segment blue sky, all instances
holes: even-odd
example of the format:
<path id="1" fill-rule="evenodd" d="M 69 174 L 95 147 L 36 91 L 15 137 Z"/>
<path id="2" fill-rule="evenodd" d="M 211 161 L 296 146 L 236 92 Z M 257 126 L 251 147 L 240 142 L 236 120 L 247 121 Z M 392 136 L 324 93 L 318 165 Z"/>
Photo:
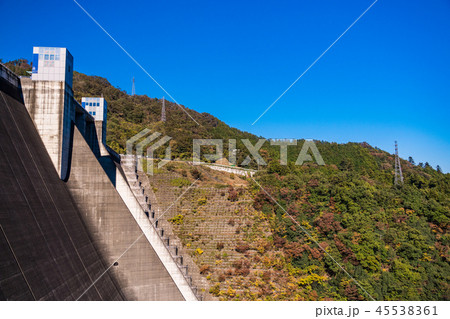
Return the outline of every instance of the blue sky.
<path id="1" fill-rule="evenodd" d="M 450 35 L 450 0 L 379 0 L 365 16 L 337 42 L 309 72 L 254 125 L 256 119 L 373 1 L 360 0 L 234 1 L 96 1 L 78 0 L 83 7 L 180 103 L 198 111 L 211 113 L 231 126 L 270 138 L 311 138 L 337 142 L 364 141 L 393 153 L 394 141 L 398 139 L 400 154 L 404 159 L 412 155 L 416 163 L 428 161 L 433 166 L 440 165 L 446 173 L 450 171 Z M 16 1 L 0 2 L 3 26 L 0 30 L 0 56 L 4 61 L 21 57 L 31 59 L 33 46 L 52 46 L 67 47 L 74 57 L 75 71 L 106 77 L 112 84 L 130 92 L 132 77 L 136 78 L 136 93 L 155 97 L 167 96 L 73 1 Z"/>

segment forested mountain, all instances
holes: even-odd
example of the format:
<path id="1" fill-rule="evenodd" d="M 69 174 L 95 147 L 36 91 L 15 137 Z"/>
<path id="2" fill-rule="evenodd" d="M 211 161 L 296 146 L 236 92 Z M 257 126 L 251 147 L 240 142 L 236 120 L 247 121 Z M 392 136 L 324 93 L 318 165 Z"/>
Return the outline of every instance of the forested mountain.
<path id="1" fill-rule="evenodd" d="M 356 300 L 369 298 L 305 233 L 304 229 L 377 300 L 448 300 L 450 296 L 449 284 L 450 267 L 449 262 L 450 174 L 443 174 L 427 166 L 423 168 L 402 160 L 405 181 L 403 186 L 395 186 L 393 182 L 393 156 L 364 144 L 351 143 L 343 145 L 332 143 L 320 143 L 318 147 L 324 158 L 326 165 L 280 166 L 274 160 L 267 169 L 257 175 L 256 179 L 264 189 L 253 183 L 254 207 L 264 212 L 271 224 L 273 234 L 273 247 L 282 251 L 292 267 L 301 273 L 306 269 L 311 269 L 308 289 L 320 298 Z M 303 229 L 292 221 L 288 214 L 301 224 Z M 274 198 L 280 205 L 274 204 Z"/>
<path id="2" fill-rule="evenodd" d="M 377 300 L 450 300 L 449 222 L 450 218 L 450 176 L 425 164 L 414 165 L 412 160 L 401 160 L 404 176 L 404 185 L 394 186 L 394 155 L 363 143 L 340 144 L 325 142 L 316 143 L 325 163 L 322 167 L 310 162 L 300 166 L 294 164 L 302 146 L 302 142 L 289 148 L 287 167 L 279 164 L 279 147 L 264 146 L 261 154 L 268 164 L 255 175 L 255 181 L 248 179 L 254 209 L 263 213 L 270 226 L 272 235 L 264 239 L 249 239 L 248 249 L 256 251 L 252 258 L 242 255 L 246 265 L 251 265 L 255 254 L 272 269 L 271 275 L 258 277 L 257 299 L 311 299 L 360 300 L 369 298 L 365 291 L 356 285 L 339 267 L 333 259 L 341 265 Z M 161 122 L 161 101 L 144 95 L 131 96 L 110 84 L 106 79 L 74 72 L 74 94 L 79 101 L 82 96 L 104 96 L 108 103 L 108 124 L 107 143 L 117 151 L 123 154 L 126 140 L 146 127 L 172 137 L 172 157 L 188 159 L 192 156 L 192 138 L 249 139 L 254 142 L 258 137 L 230 127 L 212 115 L 186 109 L 201 125 L 192 121 L 180 107 L 166 101 L 167 123 Z M 22 75 L 26 64 L 15 61 L 6 65 Z M 250 297 L 222 294 L 218 289 L 215 294 L 226 299 L 250 299 Z M 290 285 L 289 293 L 277 293 L 276 286 Z M 243 151 L 238 154 L 238 163 L 248 154 Z M 281 272 L 288 273 L 291 279 L 276 276 Z M 313 241 L 305 234 L 305 230 L 313 237 Z M 238 144 L 238 148 L 245 150 L 243 146 Z M 290 215 L 299 225 L 293 222 Z"/>

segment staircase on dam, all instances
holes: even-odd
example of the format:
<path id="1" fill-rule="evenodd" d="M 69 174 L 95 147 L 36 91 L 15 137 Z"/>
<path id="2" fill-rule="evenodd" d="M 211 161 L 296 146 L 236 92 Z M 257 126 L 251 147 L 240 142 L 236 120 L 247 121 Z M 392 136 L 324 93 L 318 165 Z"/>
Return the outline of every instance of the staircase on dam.
<path id="1" fill-rule="evenodd" d="M 140 207 L 144 212 L 147 219 L 141 226 L 143 229 L 150 227 L 155 231 L 171 258 L 174 262 L 197 299 L 198 300 L 203 300 L 205 296 L 202 292 L 207 288 L 207 283 L 205 283 L 199 272 L 198 268 L 188 255 L 183 252 L 181 242 L 174 234 L 171 230 L 170 223 L 165 219 L 161 218 L 164 212 L 155 212 L 155 208 L 152 204 L 155 198 L 153 194 L 149 191 L 151 187 L 145 173 L 137 169 L 137 163 L 136 156 L 130 155 L 121 155 L 121 167 L 127 182 L 132 192 Z"/>

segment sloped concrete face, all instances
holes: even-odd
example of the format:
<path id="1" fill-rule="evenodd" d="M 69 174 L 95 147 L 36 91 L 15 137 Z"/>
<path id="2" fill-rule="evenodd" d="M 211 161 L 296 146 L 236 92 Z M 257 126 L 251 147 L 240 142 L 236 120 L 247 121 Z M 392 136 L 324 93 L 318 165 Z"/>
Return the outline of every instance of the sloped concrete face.
<path id="1" fill-rule="evenodd" d="M 20 90 L 0 77 L 0 266 L 0 300 L 75 300 L 82 296 L 81 300 L 123 300 L 124 296 L 110 272 L 103 274 L 107 268 L 92 240 L 65 184 L 60 178 L 44 145 L 20 97 Z M 102 277 L 89 289 L 96 279 Z"/>
<path id="2" fill-rule="evenodd" d="M 119 257 L 118 265 L 112 267 L 109 271 L 117 280 L 127 300 L 185 300 L 161 261 L 125 204 L 117 192 L 104 169 L 109 167 L 115 171 L 115 165 L 108 156 L 100 158 L 103 164 L 103 168 L 76 127 L 74 131 L 71 170 L 70 178 L 67 185 L 80 211 L 91 236 L 97 244 L 101 254 L 109 265 L 113 264 Z"/>

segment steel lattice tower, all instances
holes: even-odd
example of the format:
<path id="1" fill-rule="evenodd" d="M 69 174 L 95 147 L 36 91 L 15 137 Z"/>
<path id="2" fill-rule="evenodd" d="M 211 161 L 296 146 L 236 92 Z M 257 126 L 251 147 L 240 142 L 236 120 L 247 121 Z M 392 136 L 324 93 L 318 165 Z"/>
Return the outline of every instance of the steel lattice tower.
<path id="1" fill-rule="evenodd" d="M 161 119 L 162 122 L 166 122 L 166 116 L 165 101 L 164 96 L 162 99 L 162 104 Z"/>
<path id="2" fill-rule="evenodd" d="M 133 76 L 132 83 L 132 94 L 130 94 L 134 96 L 135 94 L 135 79 Z"/>
<path id="3" fill-rule="evenodd" d="M 403 184 L 403 177 L 401 165 L 400 160 L 398 153 L 398 145 L 396 140 L 395 142 L 395 183 L 396 185 Z"/>

